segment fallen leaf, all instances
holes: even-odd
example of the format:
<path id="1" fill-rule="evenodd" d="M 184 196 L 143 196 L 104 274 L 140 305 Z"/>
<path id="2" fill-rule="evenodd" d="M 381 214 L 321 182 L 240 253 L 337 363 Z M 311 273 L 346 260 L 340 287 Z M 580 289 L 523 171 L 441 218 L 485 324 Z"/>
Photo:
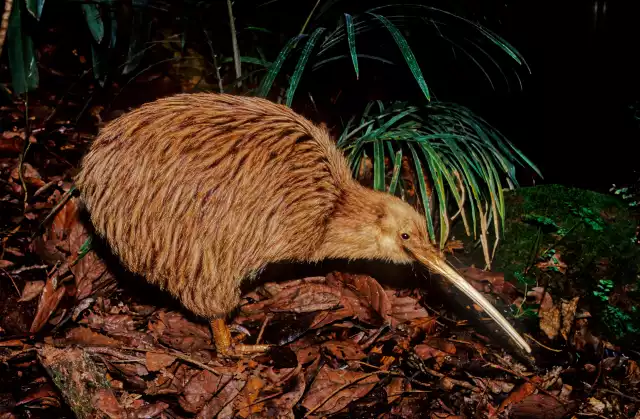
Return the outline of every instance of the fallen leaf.
<path id="1" fill-rule="evenodd" d="M 424 318 L 428 318 L 430 317 L 426 309 L 420 305 L 418 300 L 410 296 L 402 297 L 397 297 L 395 291 L 388 290 L 386 291 L 391 307 L 390 313 L 391 321 L 391 325 L 394 329 L 399 324 L 407 322 L 415 319 Z"/>
<path id="2" fill-rule="evenodd" d="M 540 322 L 539 322 L 541 330 L 552 340 L 558 335 L 561 325 L 560 309 L 554 305 L 551 295 L 547 292 L 545 293 L 540 306 L 539 314 Z"/>
<path id="3" fill-rule="evenodd" d="M 35 298 L 39 296 L 45 286 L 45 282 L 39 280 L 37 281 L 26 281 L 25 285 L 22 292 L 19 302 L 25 302 L 30 301 Z"/>
<path id="4" fill-rule="evenodd" d="M 375 326 L 379 326 L 390 319 L 391 304 L 385 291 L 376 280 L 368 276 L 358 275 L 343 274 L 336 272 L 327 276 L 327 284 L 334 286 L 342 286 L 342 296 L 348 300 L 355 316 L 361 321 Z"/>
<path id="5" fill-rule="evenodd" d="M 270 311 L 275 312 L 284 312 L 304 313 L 323 310 L 328 310 L 337 306 L 340 301 L 340 294 L 330 287 L 323 285 L 315 284 L 301 283 L 299 287 L 292 287 L 285 289 L 279 293 L 270 301 L 265 304 Z"/>
<path id="6" fill-rule="evenodd" d="M 231 374 L 216 375 L 207 370 L 203 370 L 191 377 L 179 399 L 180 406 L 186 411 L 192 413 L 198 413 L 205 405 L 218 391 L 229 383 L 233 377 Z"/>
<path id="7" fill-rule="evenodd" d="M 409 382 L 402 377 L 393 377 L 390 382 L 385 388 L 387 396 L 387 403 L 391 404 L 397 400 L 402 396 L 403 392 L 407 390 L 410 386 Z"/>
<path id="8" fill-rule="evenodd" d="M 222 411 L 224 407 L 230 404 L 245 386 L 246 381 L 241 379 L 232 379 L 212 399 L 207 402 L 201 411 L 197 414 L 196 418 L 201 419 L 210 418 L 214 418 Z"/>
<path id="9" fill-rule="evenodd" d="M 313 410 L 313 416 L 320 416 L 333 414 L 341 410 L 351 402 L 359 399 L 365 395 L 376 385 L 379 380 L 376 374 L 343 370 L 337 370 L 324 365 L 320 370 L 312 384 L 302 404 L 309 411 Z"/>
<path id="10" fill-rule="evenodd" d="M 360 348 L 356 343 L 349 341 L 329 341 L 322 344 L 322 349 L 332 356 L 340 360 L 360 360 L 367 356 Z"/>
<path id="11" fill-rule="evenodd" d="M 305 381 L 303 372 L 300 372 L 294 376 L 288 392 L 277 398 L 266 402 L 264 410 L 264 414 L 269 417 L 288 418 L 294 419 L 293 407 L 299 402 L 305 391 Z"/>
<path id="12" fill-rule="evenodd" d="M 146 365 L 148 370 L 152 372 L 160 371 L 162 369 L 170 365 L 175 361 L 176 357 L 169 354 L 158 353 L 154 352 L 146 352 Z"/>
<path id="13" fill-rule="evenodd" d="M 560 331 L 561 334 L 565 340 L 568 340 L 568 337 L 574 322 L 577 307 L 578 303 L 579 297 L 575 297 L 570 301 L 561 300 L 562 327 Z"/>
<path id="14" fill-rule="evenodd" d="M 526 382 L 522 384 L 513 391 L 503 400 L 498 408 L 495 413 L 496 415 L 500 413 L 505 410 L 508 406 L 520 403 L 522 401 L 529 396 L 534 393 L 536 389 L 535 382 L 535 378 L 530 382 Z"/>
<path id="15" fill-rule="evenodd" d="M 39 331 L 49 319 L 58 306 L 67 291 L 64 286 L 58 284 L 58 278 L 55 272 L 47 281 L 40 296 L 40 298 L 37 311 L 30 328 L 30 333 L 35 333 Z"/>
<path id="16" fill-rule="evenodd" d="M 132 411 L 129 411 L 128 418 L 135 419 L 144 419 L 153 418 L 157 417 L 169 407 L 168 403 L 160 402 L 155 402 L 157 403 L 145 404 Z"/>
<path id="17" fill-rule="evenodd" d="M 566 273 L 567 265 L 562 261 L 560 252 L 557 252 L 546 260 L 537 263 L 535 266 L 544 271 L 557 271 L 561 273 Z"/>
<path id="18" fill-rule="evenodd" d="M 264 380 L 258 376 L 254 375 L 249 378 L 249 379 L 239 395 L 234 399 L 234 410 L 237 411 L 237 416 L 245 418 L 255 414 L 258 414 L 264 410 L 264 403 L 256 403 L 260 395 L 266 384 Z"/>
<path id="19" fill-rule="evenodd" d="M 14 265 L 14 263 L 8 260 L 0 260 L 0 268 L 2 269 L 6 269 Z"/>
<path id="20" fill-rule="evenodd" d="M 75 327 L 67 332 L 64 339 L 69 343 L 79 344 L 87 346 L 105 346 L 118 347 L 122 344 L 116 340 L 99 333 L 93 331 L 85 327 Z"/>

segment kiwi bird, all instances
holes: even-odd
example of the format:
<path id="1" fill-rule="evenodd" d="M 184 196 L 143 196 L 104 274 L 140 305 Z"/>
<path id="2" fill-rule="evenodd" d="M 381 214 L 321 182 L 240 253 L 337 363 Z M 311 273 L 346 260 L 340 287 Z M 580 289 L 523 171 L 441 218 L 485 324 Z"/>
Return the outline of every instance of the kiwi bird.
<path id="1" fill-rule="evenodd" d="M 270 263 L 281 261 L 316 262 L 326 259 L 375 259 L 401 264 L 417 262 L 447 279 L 489 314 L 520 348 L 530 353 L 530 347 L 512 326 L 489 302 L 452 268 L 428 240 L 425 218 L 398 197 L 364 187 L 352 178 L 346 159 L 335 145 L 326 129 L 311 122 L 289 108 L 264 99 L 212 93 L 174 95 L 148 103 L 113 120 L 103 128 L 85 156 L 75 181 L 97 233 L 102 236 L 128 269 L 172 294 L 190 311 L 209 320 L 218 353 L 223 355 L 267 350 L 265 345 L 232 345 L 225 317 L 240 303 L 240 283 Z"/>

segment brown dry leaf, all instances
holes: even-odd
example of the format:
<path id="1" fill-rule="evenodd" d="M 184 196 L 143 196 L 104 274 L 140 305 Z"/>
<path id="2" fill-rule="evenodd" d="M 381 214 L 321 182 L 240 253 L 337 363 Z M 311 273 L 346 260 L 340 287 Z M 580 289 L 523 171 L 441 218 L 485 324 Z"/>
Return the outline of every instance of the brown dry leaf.
<path id="1" fill-rule="evenodd" d="M 240 379 L 233 379 L 227 383 L 218 394 L 206 403 L 202 410 L 197 414 L 196 419 L 215 418 L 226 406 L 231 404 L 231 403 L 244 387 L 247 381 Z"/>
<path id="2" fill-rule="evenodd" d="M 567 265 L 562 261 L 560 252 L 556 252 L 553 256 L 551 256 L 548 260 L 539 262 L 535 266 L 542 270 L 545 271 L 551 270 L 552 271 L 558 271 L 562 273 L 566 273 Z"/>
<path id="3" fill-rule="evenodd" d="M 257 414 L 258 414 L 264 410 L 264 403 L 256 403 L 260 396 L 261 392 L 265 387 L 266 385 L 265 381 L 258 376 L 255 375 L 250 377 L 240 394 L 234 399 L 234 410 L 237 411 L 237 416 L 244 418 Z"/>
<path id="4" fill-rule="evenodd" d="M 387 403 L 391 404 L 402 396 L 403 392 L 410 389 L 410 383 L 402 377 L 393 377 L 390 382 L 385 388 L 387 396 Z"/>
<path id="5" fill-rule="evenodd" d="M 25 161 L 22 165 L 23 173 L 22 171 L 24 181 L 27 185 L 31 185 L 37 188 L 42 187 L 45 183 L 36 169 Z M 19 181 L 20 177 L 19 173 L 20 165 L 16 165 L 16 167 L 11 171 L 11 176 L 14 180 Z"/>
<path id="6" fill-rule="evenodd" d="M 168 368 L 161 370 L 153 381 L 141 382 L 141 388 L 147 387 L 144 394 L 152 395 L 175 394 L 182 394 L 188 382 L 197 372 L 186 365 L 181 363 L 174 363 Z M 127 377 L 131 380 L 132 377 Z"/>
<path id="7" fill-rule="evenodd" d="M 40 296 L 37 312 L 33 320 L 30 330 L 31 333 L 35 333 L 39 331 L 49 319 L 60 303 L 66 292 L 65 287 L 58 283 L 58 277 L 55 272 L 47 281 Z"/>
<path id="8" fill-rule="evenodd" d="M 169 366 L 175 361 L 176 357 L 169 354 L 152 352 L 146 352 L 146 366 L 149 371 L 154 372 L 159 371 L 164 368 Z"/>
<path id="9" fill-rule="evenodd" d="M 230 382 L 233 376 L 229 374 L 225 374 L 218 376 L 207 370 L 203 370 L 191 377 L 179 399 L 180 406 L 186 411 L 192 413 L 198 413 L 210 399 L 222 388 Z"/>
<path id="10" fill-rule="evenodd" d="M 634 386 L 640 383 L 640 367 L 636 361 L 632 360 L 627 360 L 627 371 L 625 379 L 625 382 L 633 386 Z"/>
<path id="11" fill-rule="evenodd" d="M 335 272 L 327 276 L 327 284 L 334 286 L 342 286 L 342 295 L 349 301 L 354 313 L 359 320 L 372 325 L 379 326 L 390 319 L 391 305 L 387 294 L 377 281 L 369 276 L 344 274 Z"/>
<path id="12" fill-rule="evenodd" d="M 322 344 L 323 350 L 330 354 L 334 357 L 341 360 L 360 360 L 367 356 L 361 349 L 359 345 L 351 341 L 328 341 Z"/>
<path id="13" fill-rule="evenodd" d="M 378 376 L 374 374 L 344 370 L 337 370 L 324 365 L 318 373 L 302 403 L 305 408 L 309 410 L 313 410 L 313 416 L 329 415 L 337 412 L 341 410 L 351 402 L 359 399 L 367 394 L 376 385 L 379 380 Z"/>
<path id="14" fill-rule="evenodd" d="M 14 263 L 8 260 L 0 260 L 0 267 L 1 269 L 5 269 L 9 268 L 14 265 Z"/>
<path id="15" fill-rule="evenodd" d="M 30 405 L 51 406 L 60 407 L 60 396 L 56 390 L 48 383 L 30 391 L 26 396 L 16 403 L 16 406 Z"/>
<path id="16" fill-rule="evenodd" d="M 526 382 L 521 385 L 508 395 L 502 402 L 497 410 L 495 411 L 495 415 L 500 413 L 510 405 L 514 405 L 519 403 L 529 396 L 535 392 L 536 388 L 535 383 L 537 381 L 535 376 L 530 382 Z"/>
<path id="17" fill-rule="evenodd" d="M 56 262 L 67 260 L 69 256 L 77 255 L 77 253 L 88 237 L 88 233 L 81 222 L 80 217 L 77 198 L 71 198 L 58 212 L 54 218 L 50 227 L 47 232 L 33 243 L 34 249 L 45 261 L 52 264 Z"/>
<path id="18" fill-rule="evenodd" d="M 45 285 L 45 281 L 41 281 L 26 281 L 25 285 L 22 292 L 19 302 L 25 302 L 30 301 L 35 298 L 39 296 L 43 289 Z"/>
<path id="19" fill-rule="evenodd" d="M 265 403 L 264 413 L 270 417 L 274 417 L 292 419 L 295 417 L 293 411 L 294 406 L 298 403 L 305 391 L 305 381 L 303 372 L 300 372 L 294 376 L 289 391 L 283 395 L 275 399 L 269 400 Z"/>
<path id="20" fill-rule="evenodd" d="M 336 307 L 340 301 L 340 294 L 332 288 L 324 285 L 317 284 L 301 283 L 300 286 L 287 288 L 280 292 L 271 300 L 266 305 L 269 310 L 273 312 L 285 312 L 304 313 L 323 310 L 329 310 Z"/>
<path id="21" fill-rule="evenodd" d="M 107 336 L 93 331 L 88 328 L 79 326 L 72 329 L 67 332 L 65 339 L 68 343 L 80 344 L 86 346 L 103 346 L 120 347 L 121 343 Z"/>
<path id="22" fill-rule="evenodd" d="M 92 404 L 99 412 L 107 417 L 114 419 L 123 417 L 123 413 L 121 406 L 120 406 L 116 397 L 111 389 L 99 389 L 95 394 L 92 400 Z"/>
<path id="23" fill-rule="evenodd" d="M 520 418 L 530 418 L 559 419 L 563 418 L 569 411 L 569 406 L 564 406 L 553 397 L 542 394 L 531 394 L 518 403 L 511 406 L 509 417 Z"/>
<path id="24" fill-rule="evenodd" d="M 0 152 L 5 153 L 19 153 L 23 150 L 24 136 L 25 136 L 24 132 L 5 131 L 0 138 Z"/>
<path id="25" fill-rule="evenodd" d="M 418 357 L 419 357 L 423 360 L 431 359 L 434 358 L 437 365 L 437 368 L 440 368 L 444 362 L 446 357 L 449 356 L 446 352 L 440 350 L 429 345 L 419 344 L 414 347 L 414 351 Z"/>
<path id="26" fill-rule="evenodd" d="M 94 283 L 104 275 L 107 273 L 107 268 L 104 262 L 98 257 L 94 251 L 90 251 L 75 264 L 70 266 L 70 271 L 74 274 L 77 289 L 76 300 L 82 300 L 90 296 L 94 290 Z M 77 250 L 70 259 L 75 261 L 77 258 Z"/>
<path id="27" fill-rule="evenodd" d="M 149 404 L 144 404 L 132 411 L 128 411 L 128 419 L 146 419 L 153 418 L 157 417 L 169 407 L 168 403 L 160 402 Z"/>
<path id="28" fill-rule="evenodd" d="M 570 301 L 561 300 L 562 327 L 560 332 L 564 339 L 567 340 L 572 327 L 574 322 L 577 307 L 578 303 L 579 297 L 575 297 Z"/>
<path id="29" fill-rule="evenodd" d="M 540 328 L 552 341 L 558 334 L 561 326 L 560 309 L 554 305 L 551 295 L 546 291 L 542 300 L 539 311 L 540 323 Z"/>
<path id="30" fill-rule="evenodd" d="M 419 301 L 411 296 L 401 297 L 397 297 L 395 291 L 387 290 L 386 293 L 391 305 L 390 313 L 391 325 L 394 329 L 399 324 L 412 320 L 420 318 L 428 318 L 430 317 L 426 309 L 420 305 Z"/>
<path id="31" fill-rule="evenodd" d="M 161 342 L 181 351 L 188 353 L 211 347 L 211 336 L 209 327 L 188 321 L 182 314 L 175 312 L 168 312 L 160 311 L 155 314 L 153 319 L 150 321 L 149 328 L 154 336 Z"/>
<path id="32" fill-rule="evenodd" d="M 463 416 L 455 415 L 445 412 L 432 412 L 430 418 L 433 419 L 462 419 L 465 417 Z"/>

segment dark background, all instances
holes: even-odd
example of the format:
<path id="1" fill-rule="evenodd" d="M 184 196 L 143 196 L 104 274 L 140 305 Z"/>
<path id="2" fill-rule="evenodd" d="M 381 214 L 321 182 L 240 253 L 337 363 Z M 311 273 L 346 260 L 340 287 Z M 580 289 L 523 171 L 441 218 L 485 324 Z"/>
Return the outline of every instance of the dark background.
<path id="1" fill-rule="evenodd" d="M 593 189 L 607 190 L 612 185 L 635 180 L 633 171 L 638 168 L 638 130 L 632 111 L 627 108 L 639 98 L 638 92 L 640 37 L 640 8 L 637 1 L 582 0 L 565 2 L 508 1 L 502 13 L 497 13 L 503 25 L 492 26 L 522 52 L 532 68 L 532 75 L 524 80 L 524 92 L 507 95 L 496 95 L 490 106 L 474 105 L 520 147 L 524 152 L 539 165 L 545 176 L 545 182 L 560 183 Z"/>

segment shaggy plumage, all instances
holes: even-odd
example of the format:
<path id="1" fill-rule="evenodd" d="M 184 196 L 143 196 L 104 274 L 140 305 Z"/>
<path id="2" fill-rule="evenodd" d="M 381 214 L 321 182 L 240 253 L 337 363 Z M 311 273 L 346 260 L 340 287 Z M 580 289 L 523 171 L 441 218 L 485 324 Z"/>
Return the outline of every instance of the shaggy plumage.
<path id="1" fill-rule="evenodd" d="M 221 318 L 238 305 L 240 282 L 272 261 L 318 261 L 326 258 L 381 259 L 403 264 L 415 261 L 418 252 L 423 260 L 442 260 L 426 238 L 425 219 L 407 204 L 392 196 L 364 188 L 352 179 L 347 163 L 325 129 L 317 126 L 288 108 L 263 99 L 217 94 L 182 94 L 158 100 L 132 111 L 109 123 L 102 131 L 85 157 L 76 181 L 97 232 L 103 236 L 128 269 L 167 290 L 193 312 L 209 319 Z"/>

